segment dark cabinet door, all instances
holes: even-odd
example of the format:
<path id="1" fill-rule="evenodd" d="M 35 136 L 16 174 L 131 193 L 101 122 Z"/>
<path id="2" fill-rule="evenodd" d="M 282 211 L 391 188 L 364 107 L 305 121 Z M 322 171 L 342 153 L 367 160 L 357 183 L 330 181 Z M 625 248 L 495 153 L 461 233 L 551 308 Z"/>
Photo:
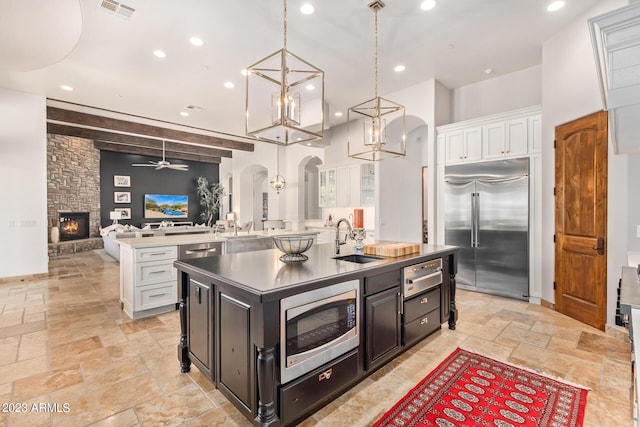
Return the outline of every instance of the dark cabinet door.
<path id="1" fill-rule="evenodd" d="M 250 377 L 251 367 L 249 363 L 252 358 L 250 354 L 250 305 L 220 292 L 219 312 L 220 316 L 220 347 L 219 352 L 220 356 L 220 382 L 248 407 L 250 407 Z"/>
<path id="2" fill-rule="evenodd" d="M 210 297 L 211 293 L 210 287 L 189 277 L 188 318 L 188 327 L 189 331 L 188 340 L 188 347 L 192 361 L 196 361 L 203 365 L 202 367 L 210 373 L 213 366 L 212 361 L 212 356 L 213 350 L 211 329 L 212 321 L 212 306 Z M 213 379 L 213 374 L 209 376 Z"/>
<path id="3" fill-rule="evenodd" d="M 400 349 L 400 335 L 401 331 L 399 307 L 400 301 L 400 293 L 398 288 L 392 288 L 374 295 L 365 297 L 366 331 L 366 353 L 367 369 L 373 367 L 377 362 L 393 355 L 396 351 Z"/>

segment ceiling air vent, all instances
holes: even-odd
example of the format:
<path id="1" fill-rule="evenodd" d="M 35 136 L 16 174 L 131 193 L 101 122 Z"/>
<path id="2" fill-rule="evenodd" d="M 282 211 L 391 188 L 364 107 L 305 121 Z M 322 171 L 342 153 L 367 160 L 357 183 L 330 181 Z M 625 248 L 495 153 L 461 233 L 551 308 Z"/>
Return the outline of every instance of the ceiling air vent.
<path id="1" fill-rule="evenodd" d="M 202 112 L 204 109 L 205 108 L 194 105 L 189 104 L 184 107 L 186 109 L 193 112 Z"/>
<path id="2" fill-rule="evenodd" d="M 106 12 L 120 16 L 126 19 L 131 19 L 135 10 L 135 9 L 131 7 L 117 1 L 113 0 L 100 0 L 99 4 L 99 8 Z"/>

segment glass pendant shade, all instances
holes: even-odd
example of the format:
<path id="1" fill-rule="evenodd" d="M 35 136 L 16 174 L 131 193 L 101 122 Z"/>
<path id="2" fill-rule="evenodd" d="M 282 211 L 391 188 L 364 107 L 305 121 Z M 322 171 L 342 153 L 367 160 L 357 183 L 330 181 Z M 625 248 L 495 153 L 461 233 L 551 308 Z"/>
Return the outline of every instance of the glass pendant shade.
<path id="1" fill-rule="evenodd" d="M 376 161 L 406 155 L 405 138 L 405 108 L 401 105 L 380 97 L 378 97 L 348 109 L 347 116 L 348 148 L 348 156 L 354 158 L 370 161 Z"/>
<path id="2" fill-rule="evenodd" d="M 247 68 L 246 85 L 246 134 L 268 142 L 285 145 L 321 139 L 323 135 L 324 125 L 324 72 L 285 49 L 282 49 Z"/>

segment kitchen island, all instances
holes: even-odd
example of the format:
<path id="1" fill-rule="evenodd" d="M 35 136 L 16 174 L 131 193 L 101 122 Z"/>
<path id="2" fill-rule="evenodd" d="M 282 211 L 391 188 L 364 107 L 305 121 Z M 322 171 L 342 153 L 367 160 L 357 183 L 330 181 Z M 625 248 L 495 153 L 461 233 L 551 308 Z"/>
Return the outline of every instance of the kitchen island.
<path id="1" fill-rule="evenodd" d="M 177 261 L 181 332 L 178 355 L 182 372 L 189 372 L 192 363 L 256 426 L 286 426 L 301 421 L 418 342 L 441 328 L 441 324 L 447 322 L 450 329 L 455 329 L 457 314 L 455 303 L 455 283 L 457 246 L 421 245 L 419 252 L 392 258 L 361 257 L 353 262 L 345 260 L 350 254 L 343 247 L 341 258 L 337 260 L 333 244 L 313 245 L 305 254 L 310 258 L 302 263 L 283 263 L 279 258 L 282 253 L 275 249 Z M 335 347 L 344 349 L 319 363 L 313 351 L 330 354 L 328 340 L 318 341 L 315 349 L 300 345 L 300 341 L 316 338 L 327 330 L 341 327 L 350 328 L 354 335 Z M 311 301 L 327 301 L 327 308 L 318 318 L 331 323 L 322 328 L 310 325 L 309 318 L 294 322 L 306 313 L 319 313 L 324 306 L 316 302 L 306 305 L 315 307 L 301 314 L 303 304 L 289 304 L 307 296 Z M 438 267 L 419 279 L 406 272 L 425 269 L 425 265 Z M 340 301 L 345 303 L 341 322 L 325 320 L 343 308 Z M 349 294 L 344 289 L 351 286 L 354 296 L 339 301 L 338 293 Z M 303 349 L 291 359 L 289 353 L 292 342 Z M 305 353 L 312 356 L 300 364 L 296 359 Z M 408 290 L 425 285 L 424 290 L 410 295 Z M 296 373 L 297 367 L 308 365 L 305 371 Z M 295 312 L 296 317 L 289 318 L 288 311 Z M 345 349 L 348 341 L 354 344 Z M 336 289 L 336 294 L 326 295 Z"/>
<path id="2" fill-rule="evenodd" d="M 343 248 L 341 258 L 337 260 L 333 244 L 314 245 L 307 253 L 309 260 L 299 263 L 285 263 L 279 260 L 281 253 L 275 249 L 174 262 L 179 273 L 177 278 L 180 302 L 181 337 L 178 347 L 178 357 L 182 372 L 188 372 L 192 363 L 256 426 L 281 426 L 294 424 L 308 416 L 427 336 L 440 329 L 442 323 L 448 322 L 449 328 L 454 330 L 457 317 L 455 302 L 455 283 L 457 246 L 421 245 L 420 252 L 393 258 L 347 257 L 350 253 Z M 317 337 L 343 327 L 350 332 L 331 342 Z M 321 317 L 326 324 L 316 328 L 304 315 L 322 312 Z M 430 275 L 410 280 L 407 271 L 431 268 Z M 417 293 L 406 291 L 429 283 Z M 300 343 L 317 340 L 315 347 Z M 289 353 L 294 346 L 298 351 L 293 357 Z M 302 303 L 300 298 L 310 300 L 320 302 Z M 321 359 L 330 353 L 330 360 Z M 341 343 L 330 349 L 334 342 Z"/>

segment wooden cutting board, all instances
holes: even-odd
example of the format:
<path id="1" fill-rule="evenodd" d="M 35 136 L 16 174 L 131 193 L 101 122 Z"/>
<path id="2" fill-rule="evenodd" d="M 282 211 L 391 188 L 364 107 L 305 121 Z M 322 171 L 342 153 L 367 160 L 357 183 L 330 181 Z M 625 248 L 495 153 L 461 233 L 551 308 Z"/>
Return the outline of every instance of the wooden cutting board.
<path id="1" fill-rule="evenodd" d="M 382 243 L 369 244 L 365 244 L 364 249 L 364 253 L 370 255 L 375 255 L 389 257 L 397 257 L 418 252 L 420 251 L 420 244 L 413 243 L 393 242 L 380 242 Z"/>

